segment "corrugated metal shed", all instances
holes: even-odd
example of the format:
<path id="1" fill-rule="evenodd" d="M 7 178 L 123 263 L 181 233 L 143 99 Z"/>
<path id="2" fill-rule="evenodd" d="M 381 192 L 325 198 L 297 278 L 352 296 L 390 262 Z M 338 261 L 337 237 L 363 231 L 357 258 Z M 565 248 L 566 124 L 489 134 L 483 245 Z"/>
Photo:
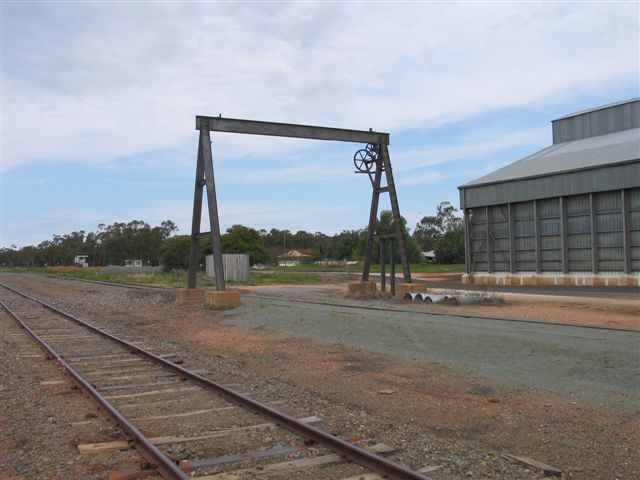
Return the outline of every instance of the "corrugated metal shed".
<path id="1" fill-rule="evenodd" d="M 517 281 L 521 274 L 533 275 L 531 282 L 559 282 L 563 284 L 610 284 L 600 274 L 616 279 L 611 285 L 638 285 L 640 269 L 640 99 L 633 99 L 569 115 L 553 121 L 555 144 L 489 174 L 459 187 L 462 207 L 465 213 L 465 244 L 467 273 L 470 279 L 479 274 L 479 281 Z"/>

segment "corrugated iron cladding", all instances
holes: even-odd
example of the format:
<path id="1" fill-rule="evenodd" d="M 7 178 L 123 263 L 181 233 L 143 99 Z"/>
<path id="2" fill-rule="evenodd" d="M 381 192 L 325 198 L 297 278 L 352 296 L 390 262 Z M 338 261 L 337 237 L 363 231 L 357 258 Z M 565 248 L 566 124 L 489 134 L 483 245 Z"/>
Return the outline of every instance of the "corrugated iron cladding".
<path id="1" fill-rule="evenodd" d="M 462 208 L 472 208 L 505 203 L 588 193 L 593 192 L 633 188 L 640 185 L 640 160 L 628 163 L 594 169 L 583 170 L 539 177 L 471 187 L 460 187 L 460 202 Z"/>
<path id="2" fill-rule="evenodd" d="M 471 272 L 601 272 L 640 272 L 640 187 L 623 191 L 619 190 L 514 203 L 491 206 L 467 209 L 465 213 L 469 215 L 471 256 Z M 508 230 L 511 223 L 513 231 Z"/>
<path id="3" fill-rule="evenodd" d="M 560 118 L 552 122 L 554 144 L 582 139 L 640 127 L 640 99 L 634 99 L 629 101 L 602 107 L 598 109 L 582 112 Z"/>

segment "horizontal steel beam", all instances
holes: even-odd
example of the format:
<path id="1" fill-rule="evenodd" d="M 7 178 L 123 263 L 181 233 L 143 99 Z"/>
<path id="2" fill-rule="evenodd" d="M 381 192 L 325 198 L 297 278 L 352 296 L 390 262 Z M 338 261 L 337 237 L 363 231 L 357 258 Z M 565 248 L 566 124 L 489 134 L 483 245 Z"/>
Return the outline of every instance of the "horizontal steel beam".
<path id="1" fill-rule="evenodd" d="M 382 144 L 389 145 L 389 133 L 345 129 L 302 125 L 248 120 L 217 117 L 196 116 L 196 130 L 207 129 L 211 131 L 284 137 L 362 143 Z"/>

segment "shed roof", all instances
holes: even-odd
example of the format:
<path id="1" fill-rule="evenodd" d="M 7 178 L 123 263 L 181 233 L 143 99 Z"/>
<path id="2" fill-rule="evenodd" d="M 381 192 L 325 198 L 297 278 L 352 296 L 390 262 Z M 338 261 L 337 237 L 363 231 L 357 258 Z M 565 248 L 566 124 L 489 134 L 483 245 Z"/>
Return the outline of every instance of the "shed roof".
<path id="1" fill-rule="evenodd" d="M 283 254 L 278 256 L 279 260 L 281 258 L 298 259 L 305 258 L 309 258 L 310 256 L 311 255 L 307 254 L 295 249 L 293 249 Z"/>
<path id="2" fill-rule="evenodd" d="M 595 168 L 623 163 L 640 159 L 640 128 L 626 130 L 552 145 L 529 156 L 508 165 L 480 178 L 462 185 L 461 189 L 476 186 L 551 175 L 579 170 Z"/>

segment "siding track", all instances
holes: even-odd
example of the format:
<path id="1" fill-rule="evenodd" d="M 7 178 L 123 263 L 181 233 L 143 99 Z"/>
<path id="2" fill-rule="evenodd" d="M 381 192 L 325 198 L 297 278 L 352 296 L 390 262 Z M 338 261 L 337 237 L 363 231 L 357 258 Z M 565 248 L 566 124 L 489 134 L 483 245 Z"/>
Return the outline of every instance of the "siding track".
<path id="1" fill-rule="evenodd" d="M 294 299 L 273 295 L 255 294 L 245 294 L 246 297 L 275 302 L 284 302 L 346 308 L 358 310 L 365 310 L 398 313 L 409 313 L 417 315 L 438 316 L 485 320 L 489 321 L 547 325 L 551 327 L 562 326 L 580 329 L 591 329 L 640 333 L 640 330 L 632 328 L 610 327 L 599 325 L 572 323 L 540 320 L 524 318 L 502 317 L 468 314 L 414 310 L 397 307 L 378 307 L 354 304 L 308 300 Z M 45 274 L 38 274 L 42 276 L 79 282 L 92 283 L 139 290 L 159 290 L 172 291 L 173 287 L 165 287 L 154 285 L 146 285 L 111 282 Z"/>

